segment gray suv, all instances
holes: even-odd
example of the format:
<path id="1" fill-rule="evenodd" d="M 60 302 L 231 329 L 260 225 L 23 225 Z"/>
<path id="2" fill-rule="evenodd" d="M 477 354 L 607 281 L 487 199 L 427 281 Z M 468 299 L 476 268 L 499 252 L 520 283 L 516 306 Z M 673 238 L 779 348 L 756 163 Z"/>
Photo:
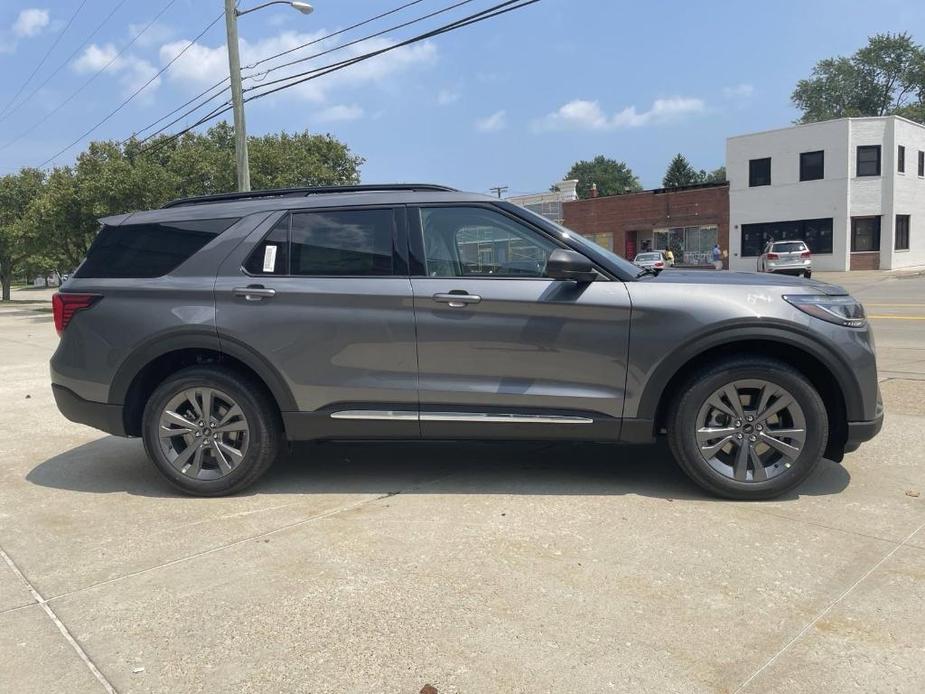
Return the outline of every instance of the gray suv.
<path id="1" fill-rule="evenodd" d="M 142 436 L 149 457 L 168 482 L 188 493 L 207 496 L 235 493 L 260 478 L 288 442 L 329 439 L 489 439 L 572 440 L 641 444 L 665 436 L 678 463 L 694 481 L 713 494 L 740 499 L 770 498 L 798 486 L 824 456 L 835 461 L 880 431 L 882 416 L 872 336 L 860 304 L 839 287 L 813 281 L 767 275 L 671 270 L 656 277 L 560 226 L 505 201 L 426 184 L 291 189 L 177 200 L 157 210 L 107 217 L 83 264 L 54 297 L 54 318 L 62 340 L 51 362 L 52 387 L 59 409 L 68 418 L 120 436 Z"/>

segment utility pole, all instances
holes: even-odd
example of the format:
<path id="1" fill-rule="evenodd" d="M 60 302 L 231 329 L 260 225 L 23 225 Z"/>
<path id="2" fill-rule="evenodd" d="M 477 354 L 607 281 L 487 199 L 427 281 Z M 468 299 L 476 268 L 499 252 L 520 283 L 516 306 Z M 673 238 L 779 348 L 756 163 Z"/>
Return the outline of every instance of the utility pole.
<path id="1" fill-rule="evenodd" d="M 236 171 L 239 192 L 250 192 L 250 178 L 245 119 L 244 111 L 237 25 L 237 10 L 235 0 L 225 0 L 225 12 L 227 36 L 227 44 L 234 119 Z"/>
<path id="2" fill-rule="evenodd" d="M 495 193 L 500 200 L 503 193 L 508 191 L 509 187 L 507 186 L 497 186 L 493 187 L 490 187 L 489 190 Z"/>

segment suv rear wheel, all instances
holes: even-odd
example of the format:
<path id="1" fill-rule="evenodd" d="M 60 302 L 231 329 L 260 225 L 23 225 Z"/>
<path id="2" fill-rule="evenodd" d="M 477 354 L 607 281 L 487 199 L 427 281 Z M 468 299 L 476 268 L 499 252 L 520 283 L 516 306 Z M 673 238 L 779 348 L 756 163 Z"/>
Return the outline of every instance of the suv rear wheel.
<path id="1" fill-rule="evenodd" d="M 711 493 L 734 499 L 759 499 L 777 496 L 797 486 L 809 476 L 822 457 L 828 435 L 828 418 L 822 399 L 809 381 L 782 362 L 770 359 L 748 359 L 714 366 L 687 383 L 682 396 L 673 404 L 668 421 L 668 437 L 672 453 L 684 471 L 698 484 Z"/>
<path id="2" fill-rule="evenodd" d="M 254 483 L 270 466 L 277 456 L 280 448 L 281 428 L 275 407 L 257 383 L 232 371 L 216 367 L 191 367 L 180 371 L 168 378 L 154 391 L 146 405 L 143 417 L 143 435 L 146 451 L 160 472 L 172 485 L 189 494 L 201 496 L 217 496 L 235 493 Z"/>

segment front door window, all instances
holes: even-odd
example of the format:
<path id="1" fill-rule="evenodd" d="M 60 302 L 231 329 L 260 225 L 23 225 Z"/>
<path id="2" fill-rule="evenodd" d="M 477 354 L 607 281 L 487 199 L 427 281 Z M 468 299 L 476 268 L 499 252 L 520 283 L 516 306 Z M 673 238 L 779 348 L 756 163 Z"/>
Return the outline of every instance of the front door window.
<path id="1" fill-rule="evenodd" d="M 852 252 L 868 252 L 880 250 L 880 234 L 881 220 L 879 216 L 877 217 L 864 217 L 852 219 Z"/>

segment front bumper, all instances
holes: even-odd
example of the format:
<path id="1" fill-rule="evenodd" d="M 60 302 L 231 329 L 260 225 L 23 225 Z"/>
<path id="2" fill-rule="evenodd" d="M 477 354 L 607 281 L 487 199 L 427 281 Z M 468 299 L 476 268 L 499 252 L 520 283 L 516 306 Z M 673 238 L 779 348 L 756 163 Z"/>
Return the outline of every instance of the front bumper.
<path id="1" fill-rule="evenodd" d="M 847 438 L 844 450 L 846 453 L 854 451 L 858 449 L 862 443 L 872 439 L 879 433 L 882 428 L 884 416 L 882 404 L 878 399 L 877 408 L 877 415 L 873 420 L 865 421 L 847 422 L 848 431 Z"/>
<path id="2" fill-rule="evenodd" d="M 56 384 L 52 384 L 52 389 L 58 409 L 70 421 L 86 425 L 117 436 L 127 436 L 125 429 L 123 417 L 123 406 L 85 400 L 66 387 Z"/>

